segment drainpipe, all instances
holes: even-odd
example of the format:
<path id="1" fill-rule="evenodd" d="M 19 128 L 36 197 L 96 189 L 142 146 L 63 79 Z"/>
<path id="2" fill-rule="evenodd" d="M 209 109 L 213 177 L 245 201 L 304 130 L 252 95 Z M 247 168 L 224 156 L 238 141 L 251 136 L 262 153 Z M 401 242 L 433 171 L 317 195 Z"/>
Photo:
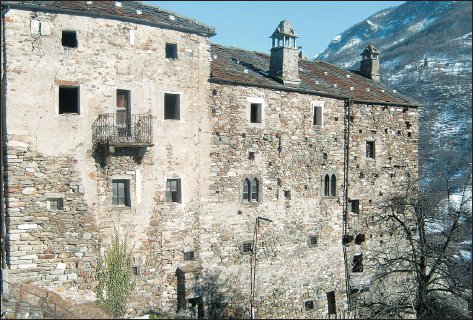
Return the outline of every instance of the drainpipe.
<path id="1" fill-rule="evenodd" d="M 1 293 L 7 292 L 6 284 L 4 288 L 4 285 L 7 265 L 6 264 L 6 243 L 7 239 L 6 234 L 6 215 L 5 211 L 6 207 L 6 203 L 4 198 L 4 194 L 6 179 L 6 171 L 4 166 L 4 162 L 6 137 L 6 94 L 7 72 L 6 65 L 7 67 L 6 46 L 5 18 L 9 8 L 6 6 L 1 6 L 1 12 L 2 30 L 1 28 L 2 56 L 3 61 L 2 64 L 1 92 L 2 91 L 0 111 L 1 120 L 0 121 L 1 140 L 0 155 L 0 166 L 2 170 L 0 201 L 1 219 L 0 223 L 1 241 Z"/>
<path id="2" fill-rule="evenodd" d="M 349 264 L 346 247 L 347 232 L 348 224 L 347 218 L 348 214 L 348 188 L 349 162 L 350 130 L 350 108 L 352 103 L 351 98 L 346 98 L 344 105 L 344 162 L 344 179 L 343 186 L 344 184 L 343 199 L 343 234 L 342 243 L 344 259 L 345 269 L 345 279 L 348 309 L 350 311 L 352 310 L 351 301 L 350 278 Z"/>

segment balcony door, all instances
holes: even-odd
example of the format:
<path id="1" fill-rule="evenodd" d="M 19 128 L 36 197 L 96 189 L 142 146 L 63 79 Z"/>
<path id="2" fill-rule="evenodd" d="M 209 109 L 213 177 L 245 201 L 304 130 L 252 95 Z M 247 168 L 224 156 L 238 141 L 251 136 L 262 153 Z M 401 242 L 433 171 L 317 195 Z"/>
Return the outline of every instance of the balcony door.
<path id="1" fill-rule="evenodd" d="M 125 90 L 117 89 L 117 99 L 116 118 L 116 122 L 117 132 L 119 137 L 125 137 L 130 136 L 131 128 L 131 113 L 130 108 L 131 96 L 129 90 Z"/>

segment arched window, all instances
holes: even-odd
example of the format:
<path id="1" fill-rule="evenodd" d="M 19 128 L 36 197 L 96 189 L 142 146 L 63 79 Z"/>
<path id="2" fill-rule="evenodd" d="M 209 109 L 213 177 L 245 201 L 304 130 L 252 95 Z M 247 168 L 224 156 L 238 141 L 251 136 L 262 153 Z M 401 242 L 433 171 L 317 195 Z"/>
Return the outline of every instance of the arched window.
<path id="1" fill-rule="evenodd" d="M 331 196 L 336 196 L 336 178 L 335 174 L 332 174 L 331 181 Z"/>
<path id="2" fill-rule="evenodd" d="M 324 183 L 324 194 L 325 196 L 329 196 L 330 194 L 329 195 L 330 185 L 330 179 L 328 173 L 326 176 L 325 174 Z"/>
<path id="3" fill-rule="evenodd" d="M 245 201 L 252 202 L 256 202 L 260 201 L 260 182 L 258 178 L 253 175 L 251 176 L 246 176 L 242 182 L 243 182 L 243 189 L 242 200 Z"/>
<path id="4" fill-rule="evenodd" d="M 250 201 L 250 196 L 249 192 L 250 190 L 250 186 L 251 184 L 249 179 L 245 179 L 243 182 L 243 200 L 244 200 Z"/>
<path id="5" fill-rule="evenodd" d="M 254 178 L 251 185 L 251 200 L 254 201 L 258 201 L 258 200 L 259 182 L 257 178 Z"/>

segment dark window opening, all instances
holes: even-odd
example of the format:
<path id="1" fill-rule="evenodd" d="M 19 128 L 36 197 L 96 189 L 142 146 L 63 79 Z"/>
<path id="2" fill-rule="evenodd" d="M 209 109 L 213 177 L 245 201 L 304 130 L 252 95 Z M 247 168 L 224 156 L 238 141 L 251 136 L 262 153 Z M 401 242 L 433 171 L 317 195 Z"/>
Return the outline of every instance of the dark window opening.
<path id="1" fill-rule="evenodd" d="M 328 158 L 328 154 L 324 152 L 323 155 L 323 160 L 327 160 Z"/>
<path id="2" fill-rule="evenodd" d="M 261 123 L 262 121 L 262 104 L 252 103 L 251 105 L 251 109 L 250 122 L 253 123 Z"/>
<path id="3" fill-rule="evenodd" d="M 359 178 L 364 178 L 364 173 L 361 172 L 359 175 Z"/>
<path id="4" fill-rule="evenodd" d="M 255 152 L 249 152 L 248 160 L 249 159 L 250 160 L 254 160 L 255 158 Z"/>
<path id="5" fill-rule="evenodd" d="M 77 48 L 78 45 L 77 40 L 77 36 L 76 31 L 69 31 L 63 30 L 62 33 L 62 46 L 67 47 L 73 48 Z"/>
<path id="6" fill-rule="evenodd" d="M 170 119 L 171 120 L 180 120 L 180 95 L 178 94 L 165 93 L 164 119 L 166 120 Z"/>
<path id="7" fill-rule="evenodd" d="M 177 59 L 177 44 L 166 43 L 166 58 L 175 59 Z"/>
<path id="8" fill-rule="evenodd" d="M 334 118 L 336 122 L 337 121 L 340 119 L 337 117 Z"/>
<path id="9" fill-rule="evenodd" d="M 256 177 L 252 179 L 246 178 L 243 182 L 243 193 L 242 197 L 244 201 L 253 202 L 258 202 L 259 200 L 259 189 L 260 191 L 259 181 Z"/>
<path id="10" fill-rule="evenodd" d="M 324 194 L 325 196 L 329 196 L 330 195 L 329 191 L 330 193 L 330 179 L 329 175 L 325 175 L 324 182 Z"/>
<path id="11" fill-rule="evenodd" d="M 190 308 L 191 318 L 194 319 L 204 319 L 205 314 L 204 313 L 204 308 L 203 299 L 200 297 L 195 297 L 197 298 L 192 298 L 188 299 L 188 301 L 190 305 L 189 310 Z M 197 306 L 197 311 L 196 309 Z"/>
<path id="12" fill-rule="evenodd" d="M 335 292 L 333 291 L 326 293 L 327 297 L 328 314 L 336 314 L 336 307 Z"/>
<path id="13" fill-rule="evenodd" d="M 190 251 L 188 252 L 184 252 L 184 259 L 185 261 L 189 261 L 194 260 L 195 256 L 194 258 L 194 251 Z"/>
<path id="14" fill-rule="evenodd" d="M 342 242 L 343 244 L 347 244 L 353 242 L 354 238 L 354 236 L 352 235 L 345 235 L 343 238 Z"/>
<path id="15" fill-rule="evenodd" d="M 331 178 L 331 195 L 332 197 L 336 196 L 336 177 L 334 173 Z"/>
<path id="16" fill-rule="evenodd" d="M 408 132 L 407 136 L 410 137 L 412 137 L 412 133 L 410 132 Z"/>
<path id="17" fill-rule="evenodd" d="M 63 199 L 61 198 L 52 198 L 47 200 L 49 210 L 63 210 Z"/>
<path id="18" fill-rule="evenodd" d="M 250 187 L 251 184 L 249 179 L 245 179 L 243 183 L 243 200 L 245 200 L 250 201 L 250 197 L 249 193 Z"/>
<path id="19" fill-rule="evenodd" d="M 349 211 L 355 213 L 355 214 L 359 214 L 359 209 L 360 201 L 358 200 L 353 199 L 349 201 Z"/>
<path id="20" fill-rule="evenodd" d="M 314 108 L 313 123 L 314 125 L 318 125 L 321 126 L 322 124 L 322 107 L 318 106 L 315 106 Z"/>
<path id="21" fill-rule="evenodd" d="M 181 203 L 181 179 L 168 179 L 166 182 L 166 202 L 171 203 Z"/>
<path id="22" fill-rule="evenodd" d="M 362 133 L 363 132 L 362 129 L 359 129 L 359 133 Z"/>
<path id="23" fill-rule="evenodd" d="M 284 194 L 285 199 L 290 200 L 291 198 L 291 192 L 290 190 L 286 190 L 285 189 Z"/>
<path id="24" fill-rule="evenodd" d="M 309 247 L 313 247 L 317 245 L 318 241 L 318 239 L 316 235 L 310 235 L 308 238 L 308 243 Z"/>
<path id="25" fill-rule="evenodd" d="M 252 253 L 253 251 L 253 241 L 243 241 L 241 247 L 241 249 L 242 253 L 247 254 Z"/>
<path id="26" fill-rule="evenodd" d="M 304 302 L 305 309 L 306 311 L 310 310 L 313 310 L 314 308 L 314 302 L 313 300 L 309 300 Z"/>
<path id="27" fill-rule="evenodd" d="M 140 275 L 140 268 L 137 266 L 133 266 L 132 269 L 133 275 L 138 276 L 136 275 Z"/>
<path id="28" fill-rule="evenodd" d="M 258 179 L 254 178 L 251 184 L 251 201 L 258 201 L 258 199 L 259 183 Z"/>
<path id="29" fill-rule="evenodd" d="M 79 114 L 79 87 L 59 87 L 59 114 Z"/>
<path id="30" fill-rule="evenodd" d="M 373 141 L 366 141 L 366 157 L 374 159 L 375 157 L 375 142 Z"/>
<path id="31" fill-rule="evenodd" d="M 362 254 L 357 254 L 356 256 L 355 254 L 353 261 L 353 265 L 352 272 L 363 272 L 363 261 Z"/>
<path id="32" fill-rule="evenodd" d="M 117 205 L 130 206 L 129 187 L 129 180 L 112 180 L 112 203 L 113 205 Z"/>
<path id="33" fill-rule="evenodd" d="M 355 244 L 359 245 L 364 242 L 366 238 L 365 235 L 366 234 L 358 234 L 355 239 Z"/>

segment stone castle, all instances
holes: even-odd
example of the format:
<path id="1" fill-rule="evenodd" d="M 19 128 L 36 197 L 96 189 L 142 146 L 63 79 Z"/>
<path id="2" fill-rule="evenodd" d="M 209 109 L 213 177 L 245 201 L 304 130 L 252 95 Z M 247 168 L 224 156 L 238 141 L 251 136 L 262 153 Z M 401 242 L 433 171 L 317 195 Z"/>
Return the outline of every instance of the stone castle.
<path id="1" fill-rule="evenodd" d="M 282 21 L 268 40 L 269 54 L 211 44 L 214 28 L 170 12 L 136 2 L 100 1 L 2 1 L 2 279 L 12 283 L 29 283 L 81 303 L 95 299 L 97 257 L 106 249 L 115 226 L 132 249 L 134 290 L 127 304 L 127 314 L 134 317 L 152 309 L 196 317 L 316 318 L 347 311 L 351 292 L 369 287 L 369 273 L 362 260 L 384 237 L 372 219 L 384 194 L 396 191 L 408 176 L 417 175 L 418 104 L 380 83 L 379 51 L 371 45 L 363 52 L 360 71 L 346 71 L 325 62 L 306 60 L 297 48 L 298 35 L 288 21 Z"/>

